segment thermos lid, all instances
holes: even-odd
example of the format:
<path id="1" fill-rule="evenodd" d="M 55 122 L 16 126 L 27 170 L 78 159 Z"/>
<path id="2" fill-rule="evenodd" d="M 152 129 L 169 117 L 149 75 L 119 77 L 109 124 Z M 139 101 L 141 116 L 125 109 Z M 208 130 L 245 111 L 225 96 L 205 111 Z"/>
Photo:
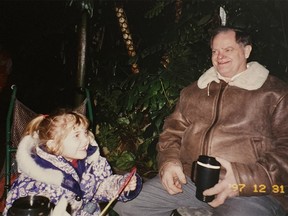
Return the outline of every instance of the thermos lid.
<path id="1" fill-rule="evenodd" d="M 215 157 L 213 157 L 205 155 L 200 155 L 198 159 L 197 163 L 203 166 L 210 168 L 220 169 L 221 168 L 221 164 L 217 161 Z"/>

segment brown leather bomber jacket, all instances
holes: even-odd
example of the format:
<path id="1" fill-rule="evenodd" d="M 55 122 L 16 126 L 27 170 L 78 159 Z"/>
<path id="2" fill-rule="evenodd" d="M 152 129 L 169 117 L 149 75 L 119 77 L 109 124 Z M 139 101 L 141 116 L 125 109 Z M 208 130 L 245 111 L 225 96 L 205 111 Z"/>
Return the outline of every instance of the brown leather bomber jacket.
<path id="1" fill-rule="evenodd" d="M 240 196 L 257 196 L 270 194 L 277 197 L 288 211 L 288 86 L 282 81 L 275 77 L 271 76 L 265 68 L 256 62 L 252 62 L 242 76 L 242 81 L 227 83 L 219 80 L 213 68 L 209 69 L 198 82 L 193 83 L 181 91 L 180 97 L 174 112 L 166 118 L 162 132 L 157 146 L 159 170 L 168 162 L 181 163 L 185 174 L 190 178 L 192 164 L 201 154 L 219 157 L 230 161 L 238 184 L 244 187 L 240 192 Z"/>

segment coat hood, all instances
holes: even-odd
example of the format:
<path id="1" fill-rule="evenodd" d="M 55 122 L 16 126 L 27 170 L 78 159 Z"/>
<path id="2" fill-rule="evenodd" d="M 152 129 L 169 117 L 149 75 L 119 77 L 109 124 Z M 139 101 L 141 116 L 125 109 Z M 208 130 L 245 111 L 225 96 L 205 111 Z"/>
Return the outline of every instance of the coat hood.
<path id="1" fill-rule="evenodd" d="M 39 141 L 39 139 L 30 135 L 28 135 L 23 138 L 19 144 L 16 155 L 16 159 L 19 171 L 25 174 L 38 181 L 47 183 L 48 184 L 61 185 L 62 182 L 64 177 L 61 171 L 50 169 L 43 168 L 35 162 L 33 158 L 32 159 L 32 154 L 35 154 L 36 147 L 38 147 Z"/>
<path id="2" fill-rule="evenodd" d="M 73 167 L 68 164 L 61 156 L 57 156 L 49 154 L 41 149 L 39 146 L 39 140 L 37 136 L 28 135 L 23 138 L 19 144 L 16 154 L 16 159 L 19 171 L 36 180 L 48 184 L 58 185 L 59 186 L 65 182 L 65 176 L 63 172 L 59 170 L 54 167 L 49 168 L 49 164 L 51 161 L 53 165 L 58 164 L 57 167 L 62 169 L 64 165 L 71 175 L 77 180 L 80 180 L 76 172 Z M 88 151 L 88 157 L 86 162 L 90 164 L 98 160 L 100 156 L 99 151 L 94 150 L 97 145 L 95 141 L 91 145 L 93 150 Z M 39 157 L 41 161 L 42 160 L 39 164 Z M 45 164 L 45 166 L 42 165 Z"/>
<path id="3" fill-rule="evenodd" d="M 260 64 L 256 62 L 251 62 L 247 64 L 247 69 L 240 74 L 229 82 L 228 85 L 237 87 L 248 90 L 254 90 L 258 89 L 263 85 L 266 80 L 268 76 L 269 72 L 265 67 Z M 210 83 L 214 81 L 218 83 L 221 81 L 218 77 L 218 73 L 214 67 L 212 67 L 204 73 L 199 79 L 197 83 L 199 88 L 202 89 L 206 88 Z"/>

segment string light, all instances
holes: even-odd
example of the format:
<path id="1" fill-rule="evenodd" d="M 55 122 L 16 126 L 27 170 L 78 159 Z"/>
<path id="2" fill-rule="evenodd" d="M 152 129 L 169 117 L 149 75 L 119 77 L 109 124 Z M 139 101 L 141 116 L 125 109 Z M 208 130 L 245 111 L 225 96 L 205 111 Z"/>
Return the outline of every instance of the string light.
<path id="1" fill-rule="evenodd" d="M 168 54 L 167 53 L 163 55 L 161 61 L 161 63 L 166 70 L 167 68 L 167 67 L 170 62 Z"/>
<path id="2" fill-rule="evenodd" d="M 132 38 L 132 36 L 129 29 L 128 24 L 127 18 L 123 8 L 124 7 L 118 6 L 115 7 L 116 12 L 116 16 L 117 16 L 120 27 L 120 29 L 122 33 L 124 42 L 126 46 L 128 53 L 129 56 L 132 57 L 136 56 L 136 53 Z M 131 69 L 133 73 L 139 73 L 139 68 L 136 62 L 131 65 Z"/>
<path id="3" fill-rule="evenodd" d="M 175 5 L 175 12 L 176 10 L 175 18 L 175 23 L 178 23 L 180 19 L 182 12 L 182 6 L 183 0 L 176 0 Z"/>
<path id="4" fill-rule="evenodd" d="M 181 17 L 182 13 L 182 6 L 183 0 L 176 0 L 175 3 L 175 23 L 178 23 Z M 165 69 L 167 69 L 168 65 L 170 62 L 169 57 L 167 53 L 165 53 L 162 57 L 160 62 Z"/>

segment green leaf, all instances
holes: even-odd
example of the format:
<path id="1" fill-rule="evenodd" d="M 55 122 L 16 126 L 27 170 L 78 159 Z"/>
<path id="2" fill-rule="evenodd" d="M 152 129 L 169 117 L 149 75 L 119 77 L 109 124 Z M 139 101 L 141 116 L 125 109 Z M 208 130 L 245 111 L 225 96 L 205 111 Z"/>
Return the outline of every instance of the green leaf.
<path id="1" fill-rule="evenodd" d="M 118 157 L 115 163 L 115 167 L 121 170 L 127 170 L 132 168 L 135 164 L 135 160 L 136 158 L 134 154 L 130 152 L 126 151 L 125 151 L 119 156 L 121 157 Z"/>

